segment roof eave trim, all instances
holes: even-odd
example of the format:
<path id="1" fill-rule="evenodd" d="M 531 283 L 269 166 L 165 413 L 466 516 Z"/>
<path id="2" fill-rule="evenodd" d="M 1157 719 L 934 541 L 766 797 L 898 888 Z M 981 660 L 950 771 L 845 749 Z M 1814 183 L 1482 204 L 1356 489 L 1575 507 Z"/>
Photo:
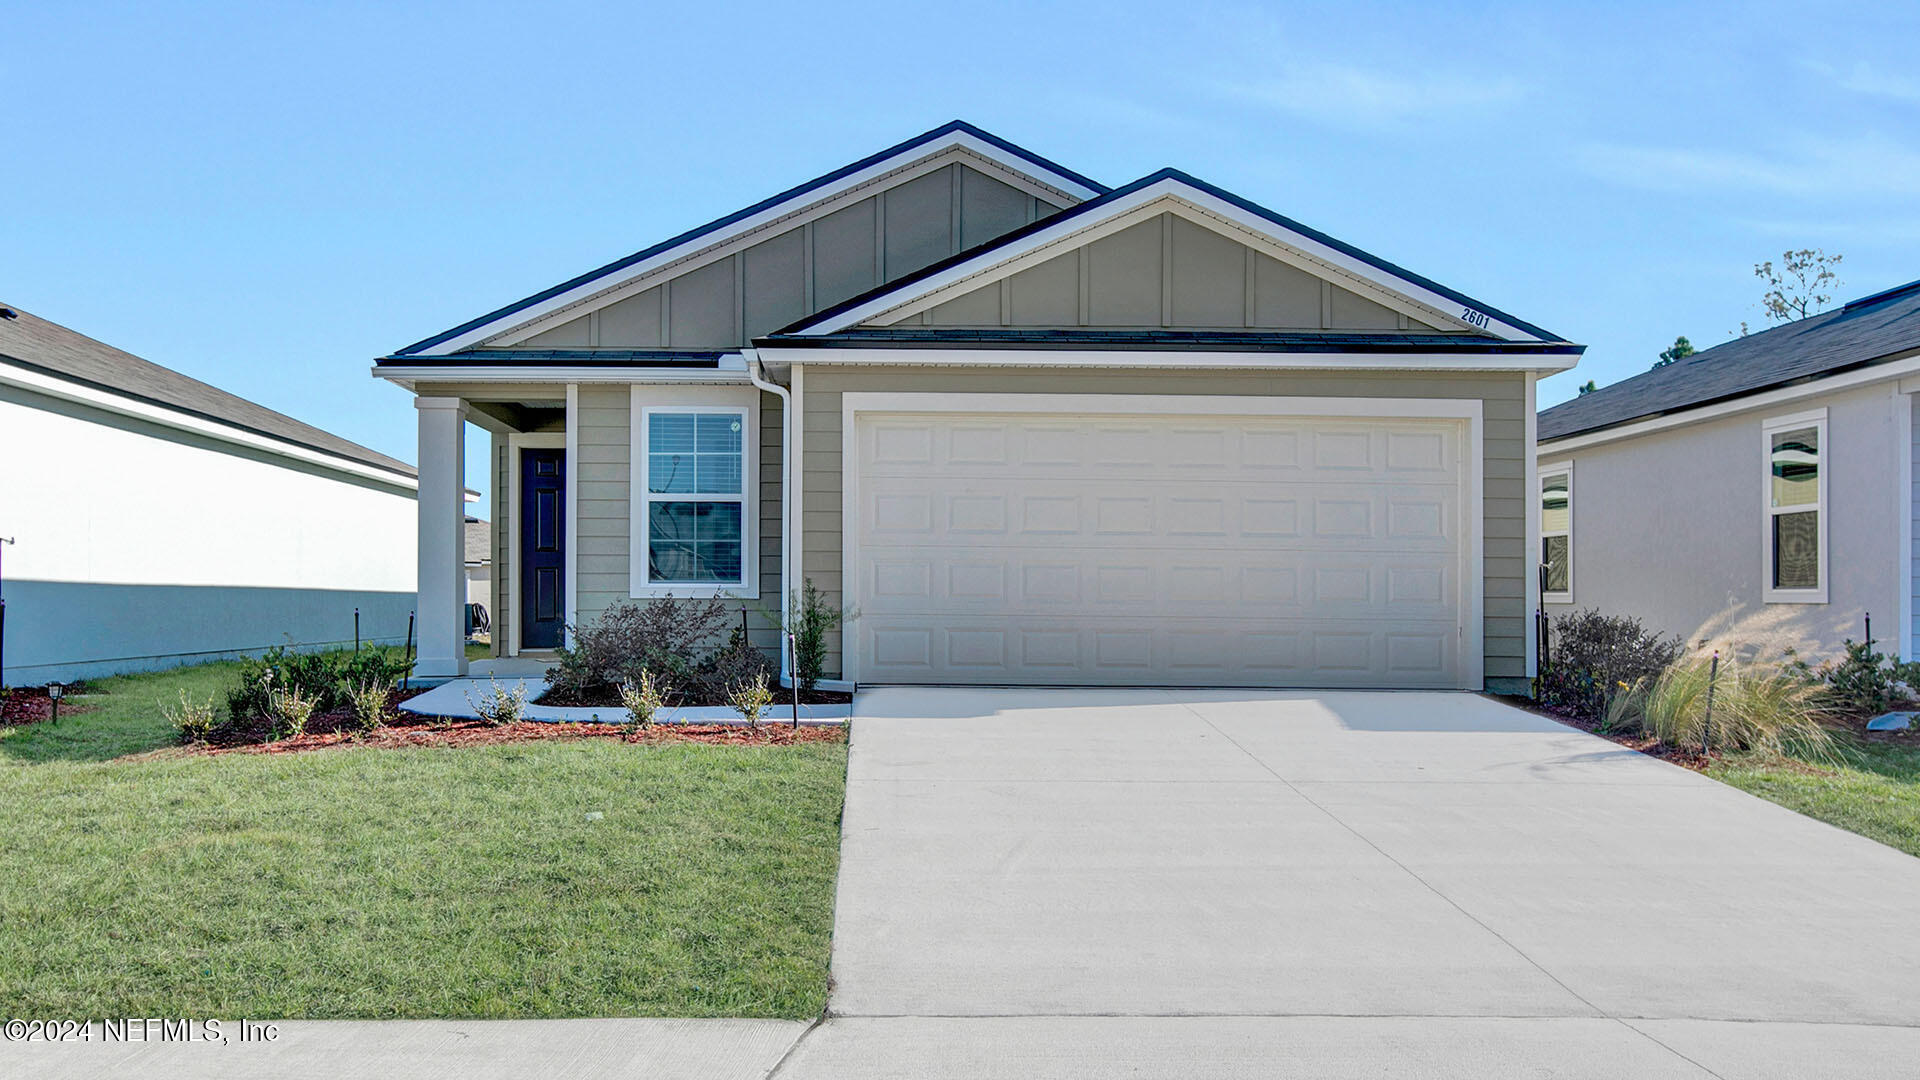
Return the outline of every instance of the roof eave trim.
<path id="1" fill-rule="evenodd" d="M 1279 350 L 1188 349 L 1006 348 L 893 348 L 863 347 L 836 349 L 765 342 L 756 348 L 761 360 L 778 364 L 861 366 L 927 366 L 1130 368 L 1167 368 L 1205 370 L 1288 370 L 1292 369 L 1482 371 L 1555 373 L 1573 368 L 1580 355 L 1560 347 L 1469 353 L 1410 351 L 1291 352 Z"/>

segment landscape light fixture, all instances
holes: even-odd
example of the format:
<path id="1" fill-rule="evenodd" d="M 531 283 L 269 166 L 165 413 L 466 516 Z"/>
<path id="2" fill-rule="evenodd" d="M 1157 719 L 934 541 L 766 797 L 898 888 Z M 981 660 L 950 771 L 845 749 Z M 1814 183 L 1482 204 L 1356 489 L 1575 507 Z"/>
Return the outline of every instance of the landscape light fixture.
<path id="1" fill-rule="evenodd" d="M 56 681 L 47 685 L 47 693 L 50 701 L 51 711 L 50 721 L 57 726 L 59 705 L 64 693 L 64 686 Z"/>

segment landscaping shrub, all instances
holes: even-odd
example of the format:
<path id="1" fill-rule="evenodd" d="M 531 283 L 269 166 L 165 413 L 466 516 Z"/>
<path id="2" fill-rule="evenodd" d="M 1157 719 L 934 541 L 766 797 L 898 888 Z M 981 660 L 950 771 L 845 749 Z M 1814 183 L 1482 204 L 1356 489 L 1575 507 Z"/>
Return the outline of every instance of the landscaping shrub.
<path id="1" fill-rule="evenodd" d="M 349 703 L 354 725 L 360 733 L 370 732 L 381 726 L 387 718 L 392 684 L 380 681 L 367 681 L 356 686 L 351 692 Z"/>
<path id="2" fill-rule="evenodd" d="M 794 663 L 795 675 L 803 691 L 812 691 L 823 676 L 827 653 L 826 636 L 830 630 L 855 617 L 852 609 L 838 609 L 826 605 L 825 597 L 809 579 L 804 579 L 794 618 Z"/>
<path id="3" fill-rule="evenodd" d="M 742 682 L 729 688 L 727 694 L 729 704 L 737 711 L 755 728 L 759 726 L 761 714 L 774 700 L 765 676 L 761 676 L 749 682 Z"/>
<path id="4" fill-rule="evenodd" d="M 700 667 L 732 616 L 722 599 L 677 598 L 670 595 L 651 600 L 617 602 L 589 624 L 572 628 L 572 643 L 559 648 L 559 663 L 548 671 L 550 693 L 559 700 L 579 700 L 612 695 L 623 682 L 637 682 L 642 673 L 650 673 L 670 685 L 689 691 L 705 682 Z"/>
<path id="5" fill-rule="evenodd" d="M 1557 618 L 1552 622 L 1549 654 L 1535 682 L 1536 697 L 1541 703 L 1558 707 L 1583 718 L 1597 720 L 1605 716 L 1609 699 L 1624 685 L 1650 684 L 1679 657 L 1682 647 L 1679 637 L 1664 637 L 1645 628 L 1640 620 L 1623 616 L 1606 616 L 1592 608 Z"/>
<path id="6" fill-rule="evenodd" d="M 1791 753 L 1803 757 L 1832 758 L 1836 749 L 1832 734 L 1822 722 L 1821 689 L 1788 667 L 1721 660 L 1716 673 L 1711 659 L 1698 657 L 1674 664 L 1649 683 L 1626 690 L 1612 704 L 1609 718 L 1634 726 L 1663 743 L 1676 748 L 1753 751 L 1779 756 Z M 1711 729 L 1708 725 L 1708 685 L 1712 686 Z"/>
<path id="7" fill-rule="evenodd" d="M 390 689 L 410 670 L 402 650 L 378 647 L 324 652 L 296 653 L 276 646 L 258 658 L 242 658 L 238 685 L 227 695 L 228 717 L 237 722 L 273 716 L 273 692 L 287 689 L 312 702 L 316 710 L 325 712 L 352 707 L 358 689 L 374 683 Z"/>
<path id="8" fill-rule="evenodd" d="M 726 644 L 700 664 L 698 674 L 703 697 L 719 698 L 735 685 L 755 681 L 770 681 L 777 675 L 775 667 L 765 654 L 751 644 L 744 626 L 736 623 Z"/>
<path id="9" fill-rule="evenodd" d="M 161 704 L 162 715 L 176 728 L 181 742 L 190 744 L 207 741 L 214 731 L 217 723 L 217 713 L 214 701 L 210 696 L 205 702 L 195 702 L 186 689 L 181 688 L 178 707 Z"/>
<path id="10" fill-rule="evenodd" d="M 527 692 L 524 683 L 515 683 L 511 690 L 504 689 L 495 677 L 489 675 L 490 691 L 477 701 L 469 693 L 466 698 L 481 719 L 496 727 L 504 727 L 517 722 L 522 718 L 527 702 Z"/>
<path id="11" fill-rule="evenodd" d="M 1920 685 L 1920 662 L 1903 662 L 1874 650 L 1871 645 L 1847 639 L 1844 643 L 1844 657 L 1812 669 L 1803 661 L 1795 659 L 1792 666 L 1801 675 L 1819 684 L 1822 702 L 1835 713 L 1853 717 L 1871 716 L 1886 712 L 1897 703 L 1906 699 L 1911 688 Z"/>
<path id="12" fill-rule="evenodd" d="M 273 738 L 293 738 L 304 734 L 308 721 L 316 710 L 317 702 L 315 698 L 304 696 L 296 686 L 271 690 L 269 716 L 273 722 Z"/>
<path id="13" fill-rule="evenodd" d="M 643 671 L 637 682 L 631 681 L 622 683 L 620 689 L 621 701 L 628 714 L 630 723 L 637 727 L 650 727 L 659 711 L 665 706 L 665 692 L 650 673 Z"/>

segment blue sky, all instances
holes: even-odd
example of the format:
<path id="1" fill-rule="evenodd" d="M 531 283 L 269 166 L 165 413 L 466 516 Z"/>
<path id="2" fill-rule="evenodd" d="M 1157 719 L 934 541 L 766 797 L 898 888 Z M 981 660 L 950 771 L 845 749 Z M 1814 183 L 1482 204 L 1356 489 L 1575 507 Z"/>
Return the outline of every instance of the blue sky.
<path id="1" fill-rule="evenodd" d="M 1173 164 L 1591 347 L 1578 371 L 1542 383 L 1543 405 L 1644 370 L 1677 333 L 1704 347 L 1765 321 L 1751 264 L 1806 245 L 1844 253 L 1842 299 L 1920 278 L 1920 79 L 1911 62 L 1920 5 L 1431 4 L 1225 5 L 841 4 L 6 4 L 0 299 L 399 457 L 414 458 L 414 417 L 406 393 L 367 377 L 370 359 L 958 116 L 1112 185 Z"/>

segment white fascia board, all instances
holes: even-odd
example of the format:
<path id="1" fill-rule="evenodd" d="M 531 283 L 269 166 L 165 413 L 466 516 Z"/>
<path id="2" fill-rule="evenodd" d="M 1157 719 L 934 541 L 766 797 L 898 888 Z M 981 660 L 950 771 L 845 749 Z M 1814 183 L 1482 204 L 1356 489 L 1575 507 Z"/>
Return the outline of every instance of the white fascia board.
<path id="1" fill-rule="evenodd" d="M 1305 235 L 1286 228 L 1171 176 L 1111 202 L 1096 219 L 1069 219 L 992 250 L 914 283 L 909 289 L 886 294 L 796 331 L 811 336 L 836 332 L 868 321 L 879 315 L 978 274 L 989 267 L 1009 262 L 1165 198 L 1178 198 L 1211 215 L 1304 254 L 1326 266 L 1391 293 L 1397 293 L 1441 312 L 1460 312 L 1452 320 L 1509 341 L 1537 341 L 1541 339 L 1488 313 L 1462 304 Z"/>
<path id="2" fill-rule="evenodd" d="M 127 397 L 0 361 L 0 385 L 7 385 L 265 452 L 342 473 L 417 492 L 418 478 L 398 473 L 182 411 Z"/>
<path id="3" fill-rule="evenodd" d="M 454 352 L 499 335 L 505 329 L 534 323 L 548 315 L 570 307 L 584 299 L 612 289 L 686 257 L 689 253 L 720 245 L 787 216 L 808 205 L 828 201 L 918 160 L 961 149 L 1025 177 L 1030 177 L 1080 202 L 1101 194 L 1082 183 L 1039 166 L 965 132 L 953 132 L 941 141 L 919 144 L 822 187 L 810 189 L 723 228 L 690 239 L 604 277 L 596 278 L 541 302 L 513 312 L 434 346 L 439 352 Z"/>
<path id="4" fill-rule="evenodd" d="M 1233 351 L 1045 349 L 833 348 L 763 346 L 758 350 L 763 362 L 779 364 L 805 363 L 811 366 L 926 366 L 1138 368 L 1216 370 L 1363 369 L 1449 371 L 1502 371 L 1550 373 L 1571 369 L 1580 357 L 1561 353 L 1440 354 L 1420 352 L 1294 353 L 1279 351 Z"/>
<path id="5" fill-rule="evenodd" d="M 457 365 L 405 367 L 404 369 L 375 367 L 372 374 L 414 391 L 419 383 L 446 382 L 473 383 L 550 383 L 555 384 L 614 383 L 750 385 L 750 379 L 744 368 L 663 369 L 643 367 L 470 367 Z"/>
<path id="6" fill-rule="evenodd" d="M 1823 378 L 1810 382 L 1689 409 L 1596 431 L 1542 441 L 1536 447 L 1537 455 L 1564 454 L 1606 443 L 1654 433 L 1689 424 L 1771 408 L 1784 404 L 1885 381 L 1898 380 L 1920 373 L 1920 355 Z"/>

